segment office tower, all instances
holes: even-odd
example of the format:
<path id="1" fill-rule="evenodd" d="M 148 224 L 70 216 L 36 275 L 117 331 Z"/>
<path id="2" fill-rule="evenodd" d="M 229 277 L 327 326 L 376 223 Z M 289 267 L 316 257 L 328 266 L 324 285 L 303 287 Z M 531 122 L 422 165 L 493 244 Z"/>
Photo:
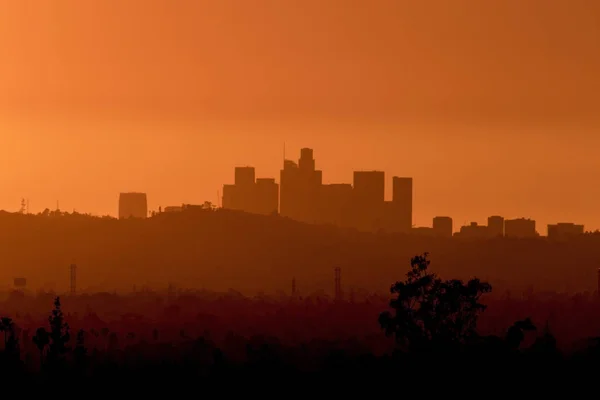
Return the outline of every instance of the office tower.
<path id="1" fill-rule="evenodd" d="M 235 202 L 234 200 L 235 209 L 251 212 L 256 208 L 256 198 L 255 185 L 256 181 L 255 176 L 255 171 L 254 167 L 245 166 L 247 167 L 236 167 L 235 170 Z"/>
<path id="2" fill-rule="evenodd" d="M 504 218 L 500 216 L 492 216 L 488 217 L 488 230 L 491 237 L 503 237 L 504 235 Z"/>
<path id="3" fill-rule="evenodd" d="M 313 154 L 314 154 L 312 149 L 308 148 L 302 148 L 301 151 L 301 155 L 299 160 L 298 165 L 301 170 L 305 170 L 309 172 L 314 171 L 315 171 L 315 162 Z"/>
<path id="4" fill-rule="evenodd" d="M 299 205 L 295 197 L 298 191 L 299 169 L 297 163 L 291 160 L 284 160 L 284 164 L 283 168 L 280 172 L 280 214 L 283 216 L 295 219 L 300 216 Z"/>
<path id="5" fill-rule="evenodd" d="M 353 200 L 354 206 L 353 225 L 360 230 L 375 231 L 386 227 L 384 220 L 390 218 L 390 215 L 385 216 L 384 204 L 385 186 L 385 173 L 381 171 L 355 171 L 353 182 Z"/>
<path id="6" fill-rule="evenodd" d="M 260 178 L 256 180 L 255 195 L 255 208 L 250 211 L 260 214 L 270 215 L 278 213 L 279 197 L 279 186 L 273 178 Z"/>
<path id="7" fill-rule="evenodd" d="M 382 171 L 354 171 L 354 181 L 353 185 L 355 198 L 358 203 L 368 205 L 373 205 L 383 203 L 385 194 L 385 173 Z"/>
<path id="8" fill-rule="evenodd" d="M 398 209 L 399 217 L 399 230 L 409 232 L 412 227 L 413 199 L 413 178 L 407 177 L 399 177 L 395 176 L 392 181 L 393 185 L 392 189 L 393 193 L 392 201 Z"/>
<path id="9" fill-rule="evenodd" d="M 297 163 L 290 160 L 284 160 L 284 167 L 281 171 L 280 180 L 280 215 L 305 222 L 318 222 L 319 198 L 322 181 L 322 172 L 315 169 L 315 162 L 312 149 L 305 148 L 301 150 L 301 156 Z"/>
<path id="10" fill-rule="evenodd" d="M 255 178 L 255 170 L 253 167 L 235 167 L 235 184 L 223 184 L 222 207 L 226 209 L 230 209 L 259 214 L 274 214 L 278 213 L 279 203 L 279 186 L 273 178 Z"/>
<path id="11" fill-rule="evenodd" d="M 341 226 L 350 226 L 350 217 L 355 210 L 353 208 L 353 189 L 351 184 L 329 184 L 321 186 L 319 217 L 319 222 Z"/>
<path id="12" fill-rule="evenodd" d="M 121 193 L 119 197 L 119 219 L 130 218 L 146 218 L 148 214 L 147 197 L 145 193 Z"/>
<path id="13" fill-rule="evenodd" d="M 446 238 L 452 237 L 453 233 L 453 221 L 451 217 L 443 216 L 438 216 L 433 218 L 433 230 L 435 236 L 444 237 L 448 237 Z"/>
<path id="14" fill-rule="evenodd" d="M 239 197 L 237 194 L 237 186 L 234 184 L 223 184 L 222 199 L 222 207 L 226 209 L 238 210 L 242 210 L 241 203 L 240 205 Z"/>
<path id="15" fill-rule="evenodd" d="M 235 170 L 235 182 L 234 180 L 235 185 L 239 187 L 250 186 L 254 185 L 255 181 L 255 168 L 247 166 L 245 167 L 236 167 Z"/>

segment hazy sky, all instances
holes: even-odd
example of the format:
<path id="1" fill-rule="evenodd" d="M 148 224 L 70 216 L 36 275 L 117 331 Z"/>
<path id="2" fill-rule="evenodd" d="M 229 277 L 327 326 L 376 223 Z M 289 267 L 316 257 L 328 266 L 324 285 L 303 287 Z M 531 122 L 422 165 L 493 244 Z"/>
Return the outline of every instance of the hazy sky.
<path id="1" fill-rule="evenodd" d="M 585 222 L 589 228 L 600 228 L 600 3 L 596 0 L 439 0 L 435 1 L 367 0 L 219 0 L 0 0 L 0 208 L 17 210 L 21 196 L 30 198 L 32 212 L 54 207 L 58 199 L 62 209 L 115 214 L 119 191 L 147 191 L 151 208 L 185 202 L 215 201 L 221 184 L 232 181 L 234 165 L 255 165 L 259 176 L 277 176 L 281 163 L 283 142 L 287 142 L 288 156 L 295 158 L 301 146 L 313 147 L 326 182 L 351 181 L 353 169 L 385 169 L 390 175 L 409 175 L 415 178 L 415 220 L 420 225 L 429 225 L 433 215 L 451 215 L 458 225 L 471 220 L 483 222 L 489 214 L 537 218 L 542 234 L 548 221 Z"/>

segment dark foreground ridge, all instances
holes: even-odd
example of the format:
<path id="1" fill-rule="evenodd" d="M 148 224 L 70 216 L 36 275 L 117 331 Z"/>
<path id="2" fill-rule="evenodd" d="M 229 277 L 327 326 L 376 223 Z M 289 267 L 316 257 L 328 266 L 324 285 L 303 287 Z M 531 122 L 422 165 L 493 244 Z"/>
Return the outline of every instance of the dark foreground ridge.
<path id="1" fill-rule="evenodd" d="M 511 385 L 542 383 L 548 388 L 552 380 L 584 373 L 600 359 L 600 346 L 597 340 L 586 337 L 584 329 L 577 328 L 581 339 L 577 345 L 562 345 L 553 333 L 548 319 L 538 328 L 536 318 L 522 317 L 493 333 L 496 325 L 519 306 L 521 312 L 547 307 L 552 315 L 557 308 L 572 312 L 566 321 L 569 327 L 584 322 L 598 333 L 600 326 L 589 320 L 589 315 L 597 315 L 600 305 L 597 299 L 578 297 L 555 303 L 529 298 L 520 300 L 505 298 L 485 303 L 492 289 L 488 283 L 477 279 L 466 281 L 442 279 L 430 271 L 428 256 L 413 257 L 407 277 L 391 286 L 392 297 L 387 306 L 378 296 L 331 302 L 327 297 L 274 299 L 259 297 L 252 299 L 231 293 L 227 296 L 176 294 L 171 292 L 165 299 L 149 292 L 126 298 L 108 295 L 65 297 L 75 312 L 64 315 L 61 297 L 54 298 L 54 306 L 45 322 L 37 317 L 40 303 L 47 304 L 50 294 L 31 298 L 15 292 L 3 304 L 4 309 L 21 308 L 13 316 L 0 319 L 4 340 L 0 363 L 5 378 L 50 383 L 67 378 L 88 385 L 133 385 L 141 389 L 155 388 L 161 385 L 176 387 L 193 386 L 211 387 L 227 382 L 251 381 L 270 387 L 276 383 L 328 385 L 343 381 L 346 387 L 361 383 L 370 385 L 388 380 L 409 382 L 468 378 L 478 382 Z M 101 309 L 111 322 L 103 321 L 93 307 Z M 146 316 L 126 311 L 137 310 L 150 309 Z M 557 323 L 564 337 L 566 327 Z M 493 319 L 485 321 L 488 310 Z"/>

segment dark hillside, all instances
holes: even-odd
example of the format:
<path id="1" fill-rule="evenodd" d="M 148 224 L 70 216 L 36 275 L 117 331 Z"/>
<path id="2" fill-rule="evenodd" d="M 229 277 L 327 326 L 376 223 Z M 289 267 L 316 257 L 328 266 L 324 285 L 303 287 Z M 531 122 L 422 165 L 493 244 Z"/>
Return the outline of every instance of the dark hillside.
<path id="1" fill-rule="evenodd" d="M 398 235 L 362 233 L 324 226 L 307 225 L 275 216 L 268 217 L 225 210 L 161 214 L 145 220 L 120 220 L 79 215 L 41 216 L 0 213 L 0 282 L 8 287 L 14 277 L 25 276 L 31 289 L 46 286 L 61 291 L 68 288 L 68 266 L 74 259 L 78 266 L 78 285 L 80 289 L 101 290 L 129 290 L 135 285 L 139 288 L 144 285 L 165 288 L 170 282 L 178 286 L 223 290 L 233 288 L 244 293 L 290 291 L 292 278 L 296 278 L 298 290 L 302 293 L 324 290 L 330 293 L 333 289 L 333 267 L 342 267 L 342 283 L 345 289 L 352 287 L 375 291 L 387 291 L 390 283 L 397 279 L 403 265 L 415 254 L 428 251 L 438 273 L 464 278 L 476 275 L 493 282 L 496 289 L 507 287 L 520 291 L 531 284 L 538 290 L 577 291 L 596 290 L 596 269 L 600 264 L 600 236 L 588 235 L 568 242 L 552 243 L 543 238 L 528 240 L 497 239 L 477 242 Z"/>

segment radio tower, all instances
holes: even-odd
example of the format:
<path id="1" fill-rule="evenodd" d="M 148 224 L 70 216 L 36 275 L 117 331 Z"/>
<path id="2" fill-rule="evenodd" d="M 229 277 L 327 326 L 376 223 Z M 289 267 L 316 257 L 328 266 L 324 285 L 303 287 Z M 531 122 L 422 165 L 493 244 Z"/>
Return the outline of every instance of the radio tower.
<path id="1" fill-rule="evenodd" d="M 340 300 L 341 302 L 341 268 L 336 266 L 335 271 L 335 300 L 339 302 Z"/>
<path id="2" fill-rule="evenodd" d="M 76 293 L 76 273 L 77 267 L 75 263 L 70 264 L 70 291 L 71 295 L 75 295 Z"/>

